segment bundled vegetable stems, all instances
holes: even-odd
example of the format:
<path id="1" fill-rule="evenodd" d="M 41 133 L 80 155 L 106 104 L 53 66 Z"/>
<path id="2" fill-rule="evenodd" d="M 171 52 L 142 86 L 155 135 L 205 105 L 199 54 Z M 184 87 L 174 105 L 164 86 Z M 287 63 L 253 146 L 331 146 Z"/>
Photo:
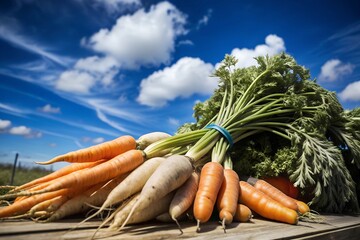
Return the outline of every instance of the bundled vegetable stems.
<path id="1" fill-rule="evenodd" d="M 356 109 L 348 113 L 343 110 L 334 93 L 328 91 L 322 88 L 309 78 L 309 71 L 297 64 L 291 56 L 285 54 L 281 54 L 273 57 L 261 57 L 257 58 L 259 66 L 240 69 L 234 69 L 236 62 L 234 58 L 227 55 L 222 65 L 214 74 L 220 78 L 220 87 L 208 101 L 196 105 L 194 115 L 197 120 L 195 124 L 185 124 L 180 131 L 201 129 L 214 121 L 215 117 L 225 110 L 230 113 L 218 123 L 231 134 L 234 144 L 230 152 L 239 173 L 244 174 L 252 174 L 258 177 L 264 177 L 268 175 L 288 175 L 294 184 L 304 191 L 312 191 L 310 204 L 319 211 L 330 212 L 359 212 L 354 178 L 359 176 L 360 148 L 359 111 Z M 263 163 L 258 161 L 256 153 L 265 155 Z M 268 155 L 261 151 L 269 148 L 273 150 Z M 247 155 L 243 154 L 248 146 L 252 147 Z M 277 166 L 277 172 L 271 168 L 274 161 Z M 272 139 L 264 144 L 263 137 Z M 224 108 L 224 99 L 228 99 L 226 103 Z M 350 167 L 354 173 L 350 174 Z M 195 145 L 202 141 L 200 139 Z M 210 143 L 210 139 L 205 140 Z"/>
<path id="2" fill-rule="evenodd" d="M 105 211 L 111 211 L 99 228 L 109 225 L 110 230 L 120 231 L 127 225 L 167 216 L 181 228 L 179 221 L 189 214 L 193 215 L 197 224 L 197 230 L 201 231 L 200 225 L 210 220 L 213 212 L 217 212 L 223 229 L 234 221 L 250 221 L 253 211 L 265 218 L 291 224 L 295 224 L 310 212 L 309 206 L 303 202 L 289 197 L 259 178 L 286 174 L 299 190 L 312 190 L 310 202 L 313 209 L 329 212 L 359 211 L 354 178 L 359 176 L 348 170 L 350 165 L 358 173 L 360 166 L 360 111 L 344 112 L 334 94 L 325 90 L 309 79 L 309 71 L 298 65 L 290 55 L 282 54 L 272 57 L 258 57 L 258 67 L 235 68 L 236 62 L 235 57 L 227 56 L 215 73 L 219 80 L 219 87 L 208 101 L 196 104 L 193 112 L 197 122 L 184 124 L 174 136 L 162 133 L 146 135 L 136 140 L 128 135 L 99 145 L 62 155 L 41 164 L 49 164 L 59 161 L 67 161 L 73 164 L 47 176 L 15 188 L 0 199 L 16 199 L 8 206 L 0 209 L 0 218 L 26 217 L 44 221 L 52 221 L 87 210 L 92 206 L 99 206 L 98 210 L 83 221 L 87 221 Z M 260 152 L 263 145 L 274 150 Z M 258 178 L 242 178 L 246 173 Z M 278 167 L 276 172 L 271 171 L 273 165 Z M 262 139 L 276 140 L 266 142 Z M 153 140 L 146 140 L 150 135 Z"/>

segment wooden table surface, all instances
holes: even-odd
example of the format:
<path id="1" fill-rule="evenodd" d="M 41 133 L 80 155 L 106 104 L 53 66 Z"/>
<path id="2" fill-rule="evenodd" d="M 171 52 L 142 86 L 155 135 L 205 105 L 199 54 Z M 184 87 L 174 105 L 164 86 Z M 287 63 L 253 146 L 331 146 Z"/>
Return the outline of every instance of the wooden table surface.
<path id="1" fill-rule="evenodd" d="M 225 233 L 218 222 L 212 221 L 201 225 L 201 231 L 196 233 L 196 227 L 194 222 L 182 222 L 183 235 L 181 234 L 175 223 L 169 223 L 151 222 L 144 224 L 140 224 L 126 227 L 122 232 L 118 232 L 114 235 L 110 236 L 110 232 L 105 229 L 100 230 L 96 236 L 96 239 L 104 239 L 108 240 L 123 239 L 202 239 L 210 240 L 213 239 L 235 239 L 239 240 L 244 239 L 303 239 L 342 239 L 346 240 L 353 239 L 360 239 L 360 216 L 338 215 L 324 215 L 326 221 L 323 223 L 317 223 L 301 222 L 297 225 L 291 225 L 262 219 L 254 217 L 250 223 L 234 223 L 229 226 Z M 33 240 L 78 239 L 90 239 L 101 222 L 98 220 L 91 221 L 84 224 L 74 230 L 68 231 L 73 227 L 81 220 L 75 219 L 66 219 L 58 222 L 48 223 L 37 223 L 30 221 L 6 221 L 0 222 L 0 239 L 13 240 Z"/>

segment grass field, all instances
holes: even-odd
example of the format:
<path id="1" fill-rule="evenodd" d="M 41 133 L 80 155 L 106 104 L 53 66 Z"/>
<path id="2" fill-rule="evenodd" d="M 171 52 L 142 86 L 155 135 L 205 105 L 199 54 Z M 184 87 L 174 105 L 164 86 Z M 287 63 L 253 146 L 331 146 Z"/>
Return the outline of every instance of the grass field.
<path id="1" fill-rule="evenodd" d="M 15 172 L 13 185 L 17 186 L 25 183 L 50 173 L 52 171 L 39 167 L 30 168 L 18 167 Z M 12 168 L 13 168 L 12 164 L 8 164 L 0 163 L 0 186 L 9 185 L 11 180 Z"/>

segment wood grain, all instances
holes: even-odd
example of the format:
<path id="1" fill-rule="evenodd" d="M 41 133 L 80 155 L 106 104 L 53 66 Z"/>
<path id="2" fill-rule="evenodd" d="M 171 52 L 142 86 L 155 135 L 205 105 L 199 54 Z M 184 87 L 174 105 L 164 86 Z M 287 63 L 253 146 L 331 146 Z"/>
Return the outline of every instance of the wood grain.
<path id="1" fill-rule="evenodd" d="M 201 225 L 201 232 L 196 233 L 196 223 L 190 221 L 181 223 L 182 229 L 184 233 L 180 236 L 180 232 L 175 223 L 167 223 L 151 222 L 144 224 L 140 224 L 126 227 L 123 232 L 117 233 L 110 232 L 104 229 L 98 232 L 97 239 L 105 239 L 109 240 L 122 239 L 142 239 L 146 240 L 161 239 L 202 239 L 206 240 L 219 239 L 254 239 L 258 240 L 281 239 L 347 239 L 359 239 L 360 233 L 360 216 L 336 215 L 326 215 L 326 222 L 322 223 L 316 223 L 300 222 L 297 226 L 266 220 L 262 218 L 254 218 L 250 223 L 234 223 L 230 225 L 225 234 L 220 224 L 216 221 L 212 221 Z M 99 220 L 91 221 L 84 224 L 75 230 L 67 231 L 82 220 L 76 219 L 67 219 L 53 223 L 35 223 L 31 221 L 6 221 L 0 222 L 0 239 L 13 240 L 27 240 L 34 239 L 38 240 L 75 239 L 90 239 L 93 235 L 97 227 L 102 222 Z"/>

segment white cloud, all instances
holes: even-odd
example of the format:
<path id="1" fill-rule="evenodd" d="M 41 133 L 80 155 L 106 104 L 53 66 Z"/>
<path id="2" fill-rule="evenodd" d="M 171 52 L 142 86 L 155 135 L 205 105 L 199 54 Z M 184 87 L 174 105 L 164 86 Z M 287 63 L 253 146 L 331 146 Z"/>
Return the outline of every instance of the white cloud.
<path id="1" fill-rule="evenodd" d="M 28 110 L 16 107 L 15 107 L 12 105 L 4 104 L 0 103 L 0 112 L 4 112 L 12 115 L 21 117 L 26 118 L 26 117 L 30 112 Z"/>
<path id="2" fill-rule="evenodd" d="M 47 104 L 42 107 L 38 109 L 42 112 L 49 113 L 60 113 L 60 108 L 58 107 L 53 107 L 49 104 Z"/>
<path id="3" fill-rule="evenodd" d="M 75 65 L 73 69 L 63 72 L 55 82 L 56 89 L 68 92 L 85 94 L 90 93 L 96 84 L 100 84 L 102 86 L 109 86 L 113 81 L 114 77 L 118 74 L 119 70 L 117 61 L 111 57 L 105 57 L 91 56 L 93 57 L 83 58 L 78 60 Z"/>
<path id="4" fill-rule="evenodd" d="M 118 99 L 118 102 L 122 104 L 123 103 L 127 103 L 129 100 L 127 96 L 125 95 L 127 94 L 122 94 L 118 97 L 117 101 Z"/>
<path id="5" fill-rule="evenodd" d="M 48 61 L 44 61 L 41 59 L 42 60 L 31 61 L 33 62 L 28 62 L 14 66 L 15 68 L 28 71 L 31 72 L 43 72 L 49 69 L 50 65 Z"/>
<path id="6" fill-rule="evenodd" d="M 214 68 L 212 64 L 203 62 L 201 59 L 197 58 L 184 57 L 171 66 L 155 72 L 145 79 L 142 79 L 140 93 L 137 99 L 137 101 L 141 104 L 153 107 L 160 107 L 165 105 L 168 101 L 173 100 L 178 97 L 188 97 L 194 94 L 211 94 L 216 87 L 218 83 L 215 78 L 210 77 Z"/>
<path id="7" fill-rule="evenodd" d="M 265 44 L 257 45 L 254 49 L 242 48 L 243 49 L 236 48 L 232 50 L 231 55 L 235 56 L 238 60 L 237 67 L 241 68 L 246 67 L 252 66 L 257 64 L 256 60 L 254 58 L 259 56 L 263 56 L 267 55 L 272 56 L 276 54 L 280 53 L 286 50 L 284 40 L 280 37 L 274 34 L 269 34 L 265 39 Z"/>
<path id="8" fill-rule="evenodd" d="M 43 133 L 42 135 L 42 132 L 33 132 L 33 130 L 30 134 L 26 135 L 25 136 L 25 137 L 30 138 L 38 138 L 42 137 Z"/>
<path id="9" fill-rule="evenodd" d="M 341 99 L 345 101 L 360 101 L 360 81 L 355 81 L 357 82 L 353 82 L 347 85 L 343 91 L 338 94 Z"/>
<path id="10" fill-rule="evenodd" d="M 188 40 L 183 40 L 179 41 L 178 45 L 187 45 L 191 46 L 195 44 L 190 40 L 186 39 Z"/>
<path id="11" fill-rule="evenodd" d="M 125 9 L 138 7 L 142 5 L 140 0 L 94 0 L 94 6 L 96 7 L 100 6 L 104 8 L 109 14 L 113 14 L 121 12 Z M 87 2 L 85 1 L 84 1 L 85 3 Z"/>
<path id="12" fill-rule="evenodd" d="M 90 89 L 95 85 L 96 81 L 96 79 L 90 74 L 86 72 L 75 70 L 70 70 L 62 73 L 57 81 L 56 80 L 55 88 L 62 91 L 79 93 L 84 94 L 89 93 Z"/>
<path id="13" fill-rule="evenodd" d="M 9 127 L 10 125 L 11 127 L 11 121 L 7 120 L 4 120 L 0 119 L 0 131 L 5 129 Z"/>
<path id="14" fill-rule="evenodd" d="M 184 25 L 186 21 L 186 17 L 170 3 L 166 2 L 162 2 L 151 7 L 147 13 L 143 8 L 139 10 L 132 15 L 125 15 L 119 18 L 111 30 L 107 29 L 102 29 L 88 40 L 82 40 L 82 43 L 105 56 L 102 57 L 95 56 L 79 59 L 76 63 L 73 68 L 62 73 L 55 82 L 55 88 L 59 90 L 74 93 L 87 94 L 96 89 L 95 86 L 109 86 L 113 83 L 116 76 L 122 68 L 136 68 L 143 65 L 156 65 L 169 62 L 171 58 L 171 54 L 174 50 L 175 40 L 177 36 L 185 34 Z M 118 4 L 119 1 L 109 2 L 103 4 Z M 131 1 L 121 1 L 128 4 L 137 2 Z"/>
<path id="15" fill-rule="evenodd" d="M 131 106 L 127 107 L 124 107 L 124 105 L 120 106 L 118 105 L 118 101 L 110 99 L 104 99 L 89 98 L 81 100 L 87 103 L 86 104 L 90 106 L 97 111 L 99 111 L 107 114 L 114 117 L 126 119 L 132 122 L 140 123 L 144 121 L 143 120 L 144 116 L 139 116 L 134 110 Z"/>
<path id="16" fill-rule="evenodd" d="M 207 13 L 198 21 L 197 27 L 198 29 L 202 26 L 203 26 L 207 25 L 211 17 L 213 11 L 212 9 L 208 9 Z"/>
<path id="17" fill-rule="evenodd" d="M 169 118 L 168 120 L 171 125 L 176 126 L 180 126 L 180 121 L 177 119 L 173 118 Z"/>
<path id="18" fill-rule="evenodd" d="M 333 82 L 353 72 L 354 67 L 352 64 L 348 63 L 347 64 L 343 63 L 338 59 L 331 59 L 326 62 L 321 68 L 321 72 L 319 76 L 319 81 Z"/>
<path id="19" fill-rule="evenodd" d="M 31 129 L 25 126 L 19 126 L 17 127 L 12 127 L 9 131 L 10 134 L 17 135 L 29 135 L 31 133 Z"/>
<path id="20" fill-rule="evenodd" d="M 117 19 L 116 24 L 110 29 L 102 29 L 92 36 L 86 41 L 86 45 L 95 51 L 115 58 L 123 68 L 136 68 L 142 65 L 158 65 L 162 63 L 168 63 L 171 58 L 171 54 L 174 50 L 175 40 L 177 36 L 186 34 L 187 31 L 183 28 L 186 22 L 186 16 L 173 5 L 168 2 L 162 2 L 152 6 L 147 13 L 143 8 L 137 11 L 132 15 L 125 15 Z"/>
<path id="21" fill-rule="evenodd" d="M 122 132 L 127 133 L 132 133 L 130 134 L 134 133 L 130 131 L 130 129 L 122 125 L 117 121 L 114 121 L 109 118 L 104 112 L 99 109 L 96 109 L 96 113 L 98 118 L 102 121 L 106 123 L 110 126 Z"/>
<path id="22" fill-rule="evenodd" d="M 103 75 L 99 77 L 101 78 L 99 80 L 103 86 L 108 86 L 112 83 L 113 83 L 115 77 L 119 72 L 119 70 L 117 69 L 112 69 L 110 70 Z"/>
<path id="23" fill-rule="evenodd" d="M 65 67 L 73 61 L 69 58 L 54 54 L 47 50 L 46 46 L 44 46 L 30 38 L 21 34 L 17 32 L 17 28 L 14 24 L 9 21 L 0 22 L 0 38 L 8 42 L 14 46 L 35 54 L 50 60 L 59 64 Z M 5 25 L 8 23 L 10 25 Z"/>
<path id="24" fill-rule="evenodd" d="M 117 68 L 118 66 L 117 60 L 109 56 L 103 57 L 102 58 L 97 56 L 90 56 L 92 57 L 83 58 L 78 60 L 75 65 L 74 68 L 81 70 L 84 70 L 92 72 L 105 73 L 114 68 Z"/>
<path id="25" fill-rule="evenodd" d="M 102 137 L 99 137 L 94 139 L 91 141 L 95 144 L 98 144 L 103 142 L 106 140 Z"/>
<path id="26" fill-rule="evenodd" d="M 57 144 L 55 143 L 50 143 L 49 146 L 53 148 L 57 146 Z"/>
<path id="27" fill-rule="evenodd" d="M 42 133 L 38 131 L 33 131 L 32 129 L 25 126 L 23 126 L 9 127 L 12 125 L 11 121 L 7 120 L 4 120 L 0 119 L 0 133 L 7 133 L 9 134 L 23 136 L 27 138 L 38 138 L 42 136 Z"/>

